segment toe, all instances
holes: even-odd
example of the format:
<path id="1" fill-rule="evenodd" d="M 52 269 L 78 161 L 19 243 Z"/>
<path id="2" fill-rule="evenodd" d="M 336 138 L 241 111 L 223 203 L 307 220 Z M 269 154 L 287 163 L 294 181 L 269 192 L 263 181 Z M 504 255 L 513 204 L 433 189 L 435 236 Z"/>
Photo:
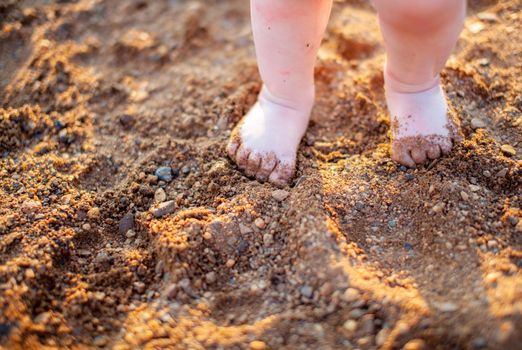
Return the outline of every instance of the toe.
<path id="1" fill-rule="evenodd" d="M 400 140 L 394 140 L 392 144 L 392 148 L 391 157 L 394 161 L 402 165 L 413 168 L 417 165 L 411 156 L 410 149 L 404 145 Z"/>
<path id="2" fill-rule="evenodd" d="M 259 169 L 261 162 L 262 158 L 261 154 L 260 154 L 256 152 L 251 152 L 249 156 L 248 155 L 247 164 L 245 170 L 246 175 L 249 176 L 255 176 L 257 173 Z"/>
<path id="3" fill-rule="evenodd" d="M 231 139 L 228 144 L 226 150 L 229 157 L 235 161 L 236 153 L 240 145 L 240 143 L 235 140 Z"/>
<path id="4" fill-rule="evenodd" d="M 274 185 L 282 187 L 288 184 L 292 177 L 294 173 L 295 167 L 295 160 L 281 160 L 276 166 L 269 176 L 269 181 Z"/>
<path id="5" fill-rule="evenodd" d="M 244 169 L 246 169 L 249 155 L 250 154 L 250 150 L 242 145 L 241 145 L 237 151 L 235 159 L 237 164 L 239 168 Z"/>
<path id="6" fill-rule="evenodd" d="M 421 164 L 425 163 L 427 159 L 426 152 L 425 148 L 421 146 L 417 147 L 416 147 L 411 150 L 411 157 L 415 162 L 417 164 Z"/>
<path id="7" fill-rule="evenodd" d="M 262 159 L 261 164 L 256 175 L 257 179 L 262 182 L 267 181 L 270 175 L 274 170 L 276 166 L 277 162 L 277 157 L 273 154 L 267 154 L 269 155 L 265 155 Z"/>
<path id="8" fill-rule="evenodd" d="M 440 146 L 438 144 L 434 144 L 429 146 L 426 153 L 427 153 L 428 158 L 433 160 L 439 158 L 440 158 L 441 154 Z"/>

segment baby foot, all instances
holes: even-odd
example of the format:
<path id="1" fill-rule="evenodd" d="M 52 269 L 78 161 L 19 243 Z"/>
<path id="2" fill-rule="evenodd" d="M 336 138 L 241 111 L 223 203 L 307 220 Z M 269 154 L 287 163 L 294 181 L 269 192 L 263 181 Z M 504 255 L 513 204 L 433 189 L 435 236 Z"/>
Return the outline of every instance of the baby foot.
<path id="1" fill-rule="evenodd" d="M 254 177 L 260 181 L 268 181 L 278 186 L 285 186 L 291 179 L 295 173 L 296 155 L 299 144 L 306 130 L 314 100 L 314 93 L 313 89 L 305 94 L 298 103 L 283 100 L 272 95 L 264 86 L 257 102 L 232 132 L 227 148 L 227 152 L 231 159 L 249 176 Z"/>
<path id="2" fill-rule="evenodd" d="M 410 93 L 396 92 L 387 85 L 386 92 L 386 100 L 391 117 L 392 131 L 392 159 L 405 166 L 412 167 L 440 157 L 449 153 L 454 143 L 461 140 L 456 122 L 452 120 L 448 112 L 448 107 L 445 95 L 439 83 L 435 86 L 425 91 Z"/>

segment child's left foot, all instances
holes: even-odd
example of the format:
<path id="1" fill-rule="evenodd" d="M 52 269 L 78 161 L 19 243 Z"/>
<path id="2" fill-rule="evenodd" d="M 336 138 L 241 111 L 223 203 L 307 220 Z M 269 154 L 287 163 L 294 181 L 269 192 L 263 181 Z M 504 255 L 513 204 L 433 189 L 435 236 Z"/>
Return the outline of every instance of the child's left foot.
<path id="1" fill-rule="evenodd" d="M 455 142 L 460 141 L 461 137 L 458 132 L 457 126 L 448 113 L 448 107 L 445 95 L 439 83 L 428 90 L 412 93 L 396 92 L 387 85 L 386 92 L 386 100 L 391 118 L 392 136 L 392 159 L 405 166 L 412 167 L 440 157 L 450 152 Z"/>

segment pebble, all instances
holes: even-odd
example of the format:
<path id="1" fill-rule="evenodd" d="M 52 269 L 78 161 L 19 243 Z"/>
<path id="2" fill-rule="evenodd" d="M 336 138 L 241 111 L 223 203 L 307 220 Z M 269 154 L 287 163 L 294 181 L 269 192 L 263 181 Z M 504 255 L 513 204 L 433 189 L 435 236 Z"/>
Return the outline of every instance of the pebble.
<path id="1" fill-rule="evenodd" d="M 520 220 L 515 227 L 516 231 L 520 233 L 522 233 L 522 220 Z"/>
<path id="2" fill-rule="evenodd" d="M 177 295 L 178 291 L 178 287 L 175 283 L 171 284 L 165 289 L 164 294 L 168 299 L 174 299 Z"/>
<path id="3" fill-rule="evenodd" d="M 134 238 L 136 236 L 136 232 L 133 230 L 128 230 L 126 233 L 126 237 L 130 239 Z"/>
<path id="4" fill-rule="evenodd" d="M 477 118 L 472 118 L 470 123 L 472 128 L 472 129 L 477 130 L 475 129 L 485 128 L 486 126 L 486 125 L 481 119 Z"/>
<path id="5" fill-rule="evenodd" d="M 251 342 L 250 341 L 249 348 L 250 346 L 250 350 L 263 350 L 267 349 L 267 344 L 262 341 L 256 340 Z"/>
<path id="6" fill-rule="evenodd" d="M 210 240 L 212 239 L 212 235 L 209 231 L 205 231 L 203 235 L 203 238 L 206 240 Z"/>
<path id="7" fill-rule="evenodd" d="M 95 220 L 100 218 L 100 209 L 97 207 L 92 207 L 87 213 L 87 217 L 92 220 Z"/>
<path id="8" fill-rule="evenodd" d="M 497 14 L 490 12 L 482 12 L 477 15 L 477 17 L 481 20 L 491 22 L 496 22 L 500 19 L 499 18 L 497 15 Z"/>
<path id="9" fill-rule="evenodd" d="M 25 213 L 33 213 L 41 209 L 42 205 L 39 201 L 33 200 L 25 200 L 21 205 L 21 210 Z"/>
<path id="10" fill-rule="evenodd" d="M 441 202 L 432 207 L 433 212 L 435 213 L 439 213 L 443 211 L 445 207 L 445 203 Z"/>
<path id="11" fill-rule="evenodd" d="M 174 212 L 176 208 L 176 204 L 175 201 L 171 200 L 171 201 L 164 202 L 160 204 L 158 205 L 160 206 L 151 209 L 152 214 L 157 218 L 159 218 L 165 216 Z"/>
<path id="12" fill-rule="evenodd" d="M 273 235 L 267 233 L 263 235 L 263 243 L 267 246 L 269 246 L 273 244 L 274 238 L 273 240 Z"/>
<path id="13" fill-rule="evenodd" d="M 345 322 L 344 321 L 343 328 L 346 330 L 351 333 L 355 332 L 355 331 L 357 328 L 357 322 L 354 320 L 353 320 L 350 319 Z"/>
<path id="14" fill-rule="evenodd" d="M 145 291 L 145 283 L 138 281 L 133 284 L 134 288 L 137 292 L 141 294 L 142 293 Z"/>
<path id="15" fill-rule="evenodd" d="M 506 144 L 505 144 L 501 146 L 501 151 L 505 154 L 509 156 L 514 156 L 516 155 L 516 151 L 513 146 Z"/>
<path id="16" fill-rule="evenodd" d="M 239 227 L 240 233 L 243 235 L 249 234 L 249 233 L 253 232 L 251 228 L 241 223 L 240 222 Z"/>
<path id="17" fill-rule="evenodd" d="M 154 197 L 154 201 L 157 203 L 161 203 L 166 201 L 167 197 L 167 195 L 164 189 L 162 188 L 158 188 L 155 192 Z"/>
<path id="18" fill-rule="evenodd" d="M 403 349 L 406 350 L 422 350 L 426 348 L 426 344 L 424 340 L 420 339 L 414 339 L 409 341 L 404 345 Z"/>
<path id="19" fill-rule="evenodd" d="M 489 240 L 487 243 L 488 248 L 492 249 L 497 247 L 498 246 L 498 242 L 495 240 Z"/>
<path id="20" fill-rule="evenodd" d="M 305 297 L 307 298 L 311 298 L 313 295 L 313 291 L 312 287 L 306 285 L 300 288 L 300 294 Z"/>
<path id="21" fill-rule="evenodd" d="M 173 178 L 173 174 L 172 169 L 171 167 L 160 167 L 155 171 L 154 175 L 158 177 L 158 179 L 159 179 L 166 182 L 171 182 Z"/>
<path id="22" fill-rule="evenodd" d="M 98 347 L 105 347 L 109 342 L 108 338 L 105 336 L 96 336 L 93 341 L 93 344 Z"/>
<path id="23" fill-rule="evenodd" d="M 272 197 L 277 201 L 281 202 L 285 200 L 289 195 L 289 192 L 284 190 L 278 189 L 279 190 L 274 190 L 272 193 Z"/>
<path id="24" fill-rule="evenodd" d="M 457 310 L 458 308 L 459 307 L 455 304 L 450 302 L 440 302 L 442 303 L 435 302 L 434 305 L 439 311 L 444 312 L 453 312 Z"/>
<path id="25" fill-rule="evenodd" d="M 99 263 L 103 263 L 109 261 L 110 259 L 110 258 L 107 252 L 103 251 L 100 251 L 97 255 L 95 259 L 95 262 Z"/>
<path id="26" fill-rule="evenodd" d="M 501 169 L 498 173 L 497 171 L 496 177 L 503 178 L 505 178 L 508 173 L 509 169 L 508 168 L 505 168 Z"/>
<path id="27" fill-rule="evenodd" d="M 215 272 L 211 271 L 205 275 L 205 279 L 208 284 L 213 284 L 217 281 L 217 277 Z"/>
<path id="28" fill-rule="evenodd" d="M 469 200 L 469 196 L 466 192 L 462 191 L 460 193 L 461 197 L 464 201 L 468 201 Z"/>
<path id="29" fill-rule="evenodd" d="M 347 302 L 352 302 L 357 300 L 360 298 L 360 294 L 359 291 L 353 288 L 349 288 L 348 287 L 342 296 L 342 299 Z"/>
<path id="30" fill-rule="evenodd" d="M 80 249 L 77 251 L 78 255 L 86 257 L 84 256 L 90 256 L 91 254 L 92 253 L 88 250 L 84 249 Z"/>
<path id="31" fill-rule="evenodd" d="M 130 230 L 134 228 L 134 214 L 130 212 L 126 214 L 125 214 L 121 220 L 120 220 L 118 225 L 119 233 L 121 234 L 125 234 Z"/>
<path id="32" fill-rule="evenodd" d="M 324 297 L 327 297 L 331 295 L 334 291 L 334 287 L 331 283 L 327 282 L 325 282 L 321 287 L 319 290 L 320 295 Z"/>
<path id="33" fill-rule="evenodd" d="M 232 268 L 235 264 L 235 260 L 231 259 L 228 259 L 226 263 L 226 265 L 228 268 Z"/>
<path id="34" fill-rule="evenodd" d="M 33 270 L 33 269 L 28 268 L 30 269 L 25 270 L 25 276 L 27 279 L 31 279 L 35 278 L 35 274 Z"/>
<path id="35" fill-rule="evenodd" d="M 395 228 L 397 224 L 397 221 L 395 220 L 392 220 L 388 221 L 388 227 L 391 229 Z"/>
<path id="36" fill-rule="evenodd" d="M 258 219 L 255 219 L 254 223 L 256 227 L 260 229 L 264 229 L 266 226 L 266 225 L 265 221 L 261 218 L 256 218 Z"/>

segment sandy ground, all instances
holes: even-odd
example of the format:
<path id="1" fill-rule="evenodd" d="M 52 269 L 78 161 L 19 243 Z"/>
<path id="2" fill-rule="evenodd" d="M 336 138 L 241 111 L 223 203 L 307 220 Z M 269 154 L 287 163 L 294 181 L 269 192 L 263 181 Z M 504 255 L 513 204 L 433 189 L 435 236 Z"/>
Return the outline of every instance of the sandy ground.
<path id="1" fill-rule="evenodd" d="M 374 12 L 365 1 L 337 2 L 317 66 L 318 104 L 298 157 L 298 173 L 291 186 L 283 190 L 245 178 L 227 158 L 224 149 L 230 131 L 253 103 L 260 86 L 251 39 L 247 1 L 115 0 L 1 0 L 0 13 L 0 348 L 15 349 L 145 348 L 150 349 L 522 349 L 522 59 L 522 4 L 518 1 L 472 1 L 463 35 L 443 74 L 444 85 L 461 122 L 465 140 L 450 156 L 413 171 L 398 166 L 389 159 L 389 123 L 383 99 L 382 80 L 383 49 Z"/>

